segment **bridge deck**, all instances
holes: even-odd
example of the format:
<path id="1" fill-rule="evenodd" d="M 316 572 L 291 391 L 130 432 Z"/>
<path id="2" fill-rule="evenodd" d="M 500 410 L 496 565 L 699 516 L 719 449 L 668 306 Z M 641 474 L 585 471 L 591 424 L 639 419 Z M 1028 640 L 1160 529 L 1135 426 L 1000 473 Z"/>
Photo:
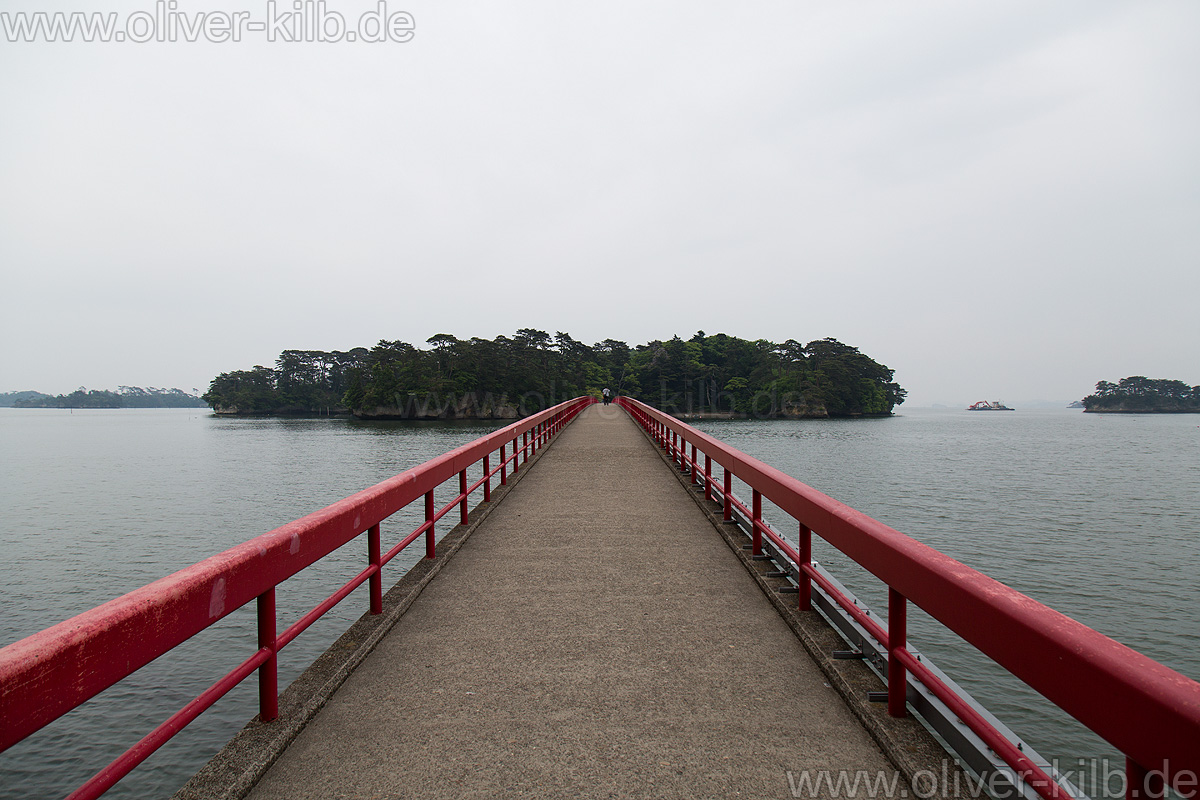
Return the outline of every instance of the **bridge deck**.
<path id="1" fill-rule="evenodd" d="M 894 768 L 823 677 L 794 635 L 634 424 L 616 407 L 592 406 L 560 435 L 285 752 L 251 793 L 251 798 L 489 798 L 510 794 L 534 797 L 791 797 L 787 772 L 843 769 L 894 772 Z"/>

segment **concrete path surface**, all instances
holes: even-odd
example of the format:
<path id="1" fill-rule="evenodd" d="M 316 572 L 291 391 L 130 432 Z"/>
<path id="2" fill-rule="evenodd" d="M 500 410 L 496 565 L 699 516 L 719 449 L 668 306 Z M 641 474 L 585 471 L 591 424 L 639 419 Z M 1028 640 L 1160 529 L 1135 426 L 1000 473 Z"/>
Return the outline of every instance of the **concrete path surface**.
<path id="1" fill-rule="evenodd" d="M 258 800 L 311 798 L 680 797 L 793 797 L 792 784 L 807 769 L 895 774 L 895 770 L 811 661 L 793 634 L 633 422 L 617 406 L 593 406 L 567 427 L 280 758 L 250 796 Z"/>

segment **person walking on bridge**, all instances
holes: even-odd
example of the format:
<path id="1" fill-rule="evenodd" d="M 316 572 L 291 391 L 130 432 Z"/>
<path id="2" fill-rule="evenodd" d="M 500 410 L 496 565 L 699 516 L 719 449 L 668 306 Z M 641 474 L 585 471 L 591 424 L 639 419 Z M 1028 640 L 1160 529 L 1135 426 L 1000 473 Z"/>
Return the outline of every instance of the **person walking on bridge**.
<path id="1" fill-rule="evenodd" d="M 602 391 L 602 397 L 604 405 L 608 405 L 611 401 L 612 394 L 610 389 L 606 386 Z"/>

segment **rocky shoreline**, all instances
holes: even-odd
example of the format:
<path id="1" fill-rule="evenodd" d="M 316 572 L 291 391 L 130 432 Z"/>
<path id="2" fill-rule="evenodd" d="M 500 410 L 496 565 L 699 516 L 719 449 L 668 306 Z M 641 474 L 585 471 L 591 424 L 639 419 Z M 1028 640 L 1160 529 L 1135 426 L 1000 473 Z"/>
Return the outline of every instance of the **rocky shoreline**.
<path id="1" fill-rule="evenodd" d="M 1200 414 L 1200 408 L 1194 407 L 1173 406 L 1141 407 L 1130 408 L 1123 405 L 1109 407 L 1084 407 L 1084 413 L 1104 413 L 1137 414 Z"/>

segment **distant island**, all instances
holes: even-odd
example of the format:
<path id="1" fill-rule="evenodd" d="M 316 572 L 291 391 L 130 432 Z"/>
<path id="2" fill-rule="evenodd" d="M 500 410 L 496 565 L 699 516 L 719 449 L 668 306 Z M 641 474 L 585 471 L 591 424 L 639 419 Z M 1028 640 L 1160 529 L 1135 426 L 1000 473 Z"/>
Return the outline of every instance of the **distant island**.
<path id="1" fill-rule="evenodd" d="M 0 394 L 0 406 L 20 408 L 99 409 L 132 408 L 203 408 L 208 405 L 202 398 L 175 388 L 167 389 L 120 386 L 116 392 L 104 390 L 89 390 L 83 387 L 69 394 L 53 396 L 31 391 Z"/>
<path id="2" fill-rule="evenodd" d="M 1200 386 L 1190 386 L 1182 381 L 1162 379 L 1150 379 L 1143 376 L 1133 376 L 1122 379 L 1116 384 L 1105 381 L 1097 383 L 1095 393 L 1084 398 L 1082 402 L 1085 412 L 1127 413 L 1200 413 Z"/>
<path id="3" fill-rule="evenodd" d="M 429 337 L 426 350 L 405 342 L 382 340 L 371 349 L 359 348 L 344 352 L 283 350 L 274 367 L 261 366 L 219 374 L 202 397 L 219 415 L 350 414 L 362 419 L 513 419 L 580 395 L 598 396 L 603 388 L 643 400 L 671 413 L 692 417 L 734 417 L 810 418 L 888 416 L 907 394 L 893 379 L 893 371 L 852 347 L 829 337 L 803 344 L 791 339 L 781 344 L 699 332 L 689 339 L 656 340 L 633 347 L 612 338 L 589 346 L 560 331 L 553 335 L 526 327 L 510 337 L 460 339 L 445 333 Z"/>
<path id="4" fill-rule="evenodd" d="M 15 392 L 0 393 L 0 407 L 13 407 L 16 402 L 41 399 L 52 397 L 49 395 L 35 391 L 19 391 Z"/>

